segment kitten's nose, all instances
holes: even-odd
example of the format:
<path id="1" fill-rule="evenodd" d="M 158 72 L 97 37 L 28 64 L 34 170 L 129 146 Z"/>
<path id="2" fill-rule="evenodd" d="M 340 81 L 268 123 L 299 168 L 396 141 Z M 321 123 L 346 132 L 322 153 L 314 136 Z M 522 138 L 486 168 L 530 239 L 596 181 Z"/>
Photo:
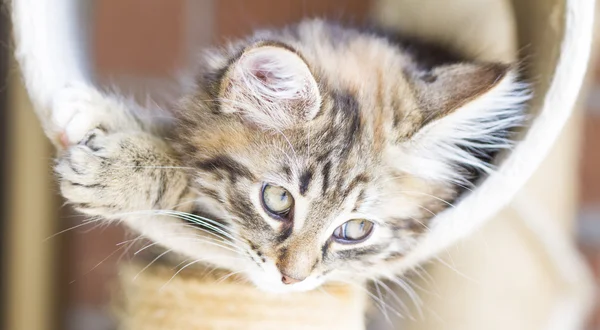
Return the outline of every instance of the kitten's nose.
<path id="1" fill-rule="evenodd" d="M 281 279 L 282 283 L 286 284 L 287 285 L 298 283 L 303 281 L 306 278 L 299 279 L 289 276 L 283 273 L 282 272 L 282 277 Z"/>

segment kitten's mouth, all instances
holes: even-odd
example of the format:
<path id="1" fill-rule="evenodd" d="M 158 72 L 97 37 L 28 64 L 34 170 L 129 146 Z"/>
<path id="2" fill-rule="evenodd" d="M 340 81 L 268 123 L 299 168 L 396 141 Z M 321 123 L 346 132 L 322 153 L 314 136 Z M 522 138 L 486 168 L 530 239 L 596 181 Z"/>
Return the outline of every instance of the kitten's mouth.
<path id="1" fill-rule="evenodd" d="M 292 284 L 286 284 L 281 281 L 281 276 L 278 271 L 276 272 L 271 272 L 265 271 L 254 272 L 246 274 L 246 276 L 259 290 L 271 293 L 281 294 L 297 292 L 302 292 L 311 291 L 321 286 L 325 281 L 323 276 L 310 276 L 303 281 Z"/>

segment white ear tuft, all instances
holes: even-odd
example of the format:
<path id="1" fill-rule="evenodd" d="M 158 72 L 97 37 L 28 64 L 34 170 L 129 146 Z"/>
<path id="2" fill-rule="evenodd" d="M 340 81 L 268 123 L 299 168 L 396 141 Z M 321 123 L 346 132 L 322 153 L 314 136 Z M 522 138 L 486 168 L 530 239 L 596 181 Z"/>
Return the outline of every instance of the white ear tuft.
<path id="1" fill-rule="evenodd" d="M 311 120 L 318 112 L 321 102 L 321 98 L 317 84 L 309 68 L 302 58 L 292 51 L 282 47 L 272 46 L 262 46 L 246 51 L 230 68 L 225 78 L 221 94 L 221 99 L 224 112 L 233 112 L 240 111 L 242 115 L 259 125 L 268 128 L 275 128 L 282 129 L 304 121 Z"/>
<path id="2" fill-rule="evenodd" d="M 465 166 L 487 174 L 492 171 L 492 165 L 478 156 L 494 151 L 511 148 L 513 142 L 507 134 L 510 130 L 523 124 L 525 119 L 524 110 L 526 103 L 531 97 L 527 84 L 519 81 L 517 73 L 513 70 L 509 72 L 490 89 L 443 117 L 429 123 L 420 130 L 406 143 L 400 147 L 401 157 L 395 154 L 394 159 L 404 159 L 400 167 L 407 172 L 436 181 L 447 181 L 463 184 L 469 184 L 469 178 L 459 169 Z"/>

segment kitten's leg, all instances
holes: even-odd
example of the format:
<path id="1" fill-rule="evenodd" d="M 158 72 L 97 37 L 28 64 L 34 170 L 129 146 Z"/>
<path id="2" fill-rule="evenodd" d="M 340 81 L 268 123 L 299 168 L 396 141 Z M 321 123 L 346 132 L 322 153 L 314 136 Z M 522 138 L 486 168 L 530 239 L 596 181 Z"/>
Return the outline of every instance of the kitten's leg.
<path id="1" fill-rule="evenodd" d="M 169 148 L 161 139 L 142 131 L 133 131 L 110 133 L 97 129 L 88 133 L 81 142 L 68 148 L 65 153 L 58 161 L 55 171 L 59 174 L 62 193 L 77 210 L 86 214 L 123 222 L 130 228 L 171 251 L 195 260 L 209 263 L 216 266 L 240 271 L 240 254 L 244 251 L 228 239 L 207 231 L 199 226 L 183 220 L 188 215 L 176 214 L 169 211 L 190 212 L 194 209 L 196 197 L 192 190 L 188 188 L 188 178 L 185 170 L 179 167 Z M 217 231 L 226 232 L 217 224 Z"/>
<path id="2" fill-rule="evenodd" d="M 130 228 L 159 244 L 195 260 L 202 260 L 217 266 L 237 270 L 240 266 L 238 248 L 226 239 L 219 241 L 215 235 L 190 224 L 168 212 L 157 214 L 157 210 L 189 212 L 194 209 L 195 195 L 189 187 L 186 170 L 180 167 L 170 148 L 162 139 L 145 131 L 145 127 L 117 100 L 98 94 L 89 94 L 84 91 L 73 91 L 62 105 L 71 107 L 72 117 L 66 123 L 69 143 L 58 159 L 55 169 L 59 177 L 62 194 L 78 210 L 86 214 L 113 220 L 121 220 Z M 84 134 L 79 125 L 88 129 Z"/>
<path id="3" fill-rule="evenodd" d="M 58 161 L 55 171 L 59 174 L 62 193 L 76 209 L 86 214 L 123 222 L 130 228 L 160 245 L 189 258 L 233 270 L 241 270 L 245 265 L 240 257 L 244 250 L 229 239 L 206 230 L 197 225 L 193 226 L 189 222 L 182 220 L 181 213 L 175 214 L 169 211 L 190 212 L 194 209 L 195 195 L 188 187 L 188 177 L 185 170 L 179 167 L 168 146 L 160 139 L 145 132 L 137 131 L 106 133 L 98 128 L 87 134 L 79 144 L 69 147 Z M 218 232 L 225 233 L 225 229 L 218 225 L 212 226 Z"/>
<path id="4" fill-rule="evenodd" d="M 133 112 L 129 105 L 119 98 L 108 95 L 103 95 L 94 89 L 83 85 L 66 87 L 56 98 L 54 104 L 57 116 L 55 119 L 64 130 L 64 142 L 66 148 L 59 157 L 56 171 L 60 177 L 62 193 L 77 209 L 87 214 L 113 218 L 118 214 L 135 211 L 178 208 L 182 210 L 188 208 L 181 205 L 188 196 L 186 172 L 180 168 L 170 149 L 163 140 L 147 132 L 148 128 Z"/>

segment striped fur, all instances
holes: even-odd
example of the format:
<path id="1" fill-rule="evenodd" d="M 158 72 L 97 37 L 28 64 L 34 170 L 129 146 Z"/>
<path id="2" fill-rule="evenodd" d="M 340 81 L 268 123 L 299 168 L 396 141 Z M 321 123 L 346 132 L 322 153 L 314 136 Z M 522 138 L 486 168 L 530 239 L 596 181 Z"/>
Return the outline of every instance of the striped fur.
<path id="1" fill-rule="evenodd" d="M 214 258 L 207 261 L 220 266 L 243 272 L 260 288 L 275 291 L 305 290 L 314 288 L 327 279 L 379 276 L 404 256 L 427 231 L 429 220 L 453 203 L 468 186 L 493 169 L 490 162 L 498 150 L 510 147 L 510 131 L 523 121 L 522 110 L 527 94 L 513 67 L 498 63 L 474 63 L 434 47 L 404 40 L 399 41 L 379 34 L 349 29 L 314 19 L 283 30 L 257 32 L 254 36 L 206 53 L 200 63 L 193 92 L 182 99 L 174 111 L 178 124 L 168 138 L 169 146 L 154 151 L 167 156 L 169 161 L 187 169 L 185 178 L 172 185 L 172 174 L 154 174 L 148 184 L 163 187 L 160 196 L 180 196 L 168 200 L 173 209 L 181 206 L 180 198 L 196 201 L 183 208 L 188 211 L 195 209 L 220 221 L 235 238 L 232 242 L 248 254 L 233 265 Z M 259 196 L 263 183 L 282 186 L 294 196 L 293 222 L 285 223 L 272 219 L 262 208 Z M 340 244 L 330 238 L 334 230 L 346 221 L 357 218 L 368 219 L 376 224 L 373 235 L 359 244 Z M 208 256 L 200 247 L 170 240 L 132 220 L 130 225 L 165 245 L 193 259 Z M 294 285 L 281 284 L 281 271 L 306 280 Z M 142 153 L 137 162 L 163 158 Z M 127 182 L 145 179 L 128 172 Z M 146 202 L 147 208 L 156 209 L 159 200 Z M 115 207 L 120 210 L 132 210 L 129 205 Z M 62 168 L 73 167 L 73 163 L 63 162 Z M 129 144 L 131 153 L 141 153 Z M 189 228 L 187 235 L 198 232 Z"/>

